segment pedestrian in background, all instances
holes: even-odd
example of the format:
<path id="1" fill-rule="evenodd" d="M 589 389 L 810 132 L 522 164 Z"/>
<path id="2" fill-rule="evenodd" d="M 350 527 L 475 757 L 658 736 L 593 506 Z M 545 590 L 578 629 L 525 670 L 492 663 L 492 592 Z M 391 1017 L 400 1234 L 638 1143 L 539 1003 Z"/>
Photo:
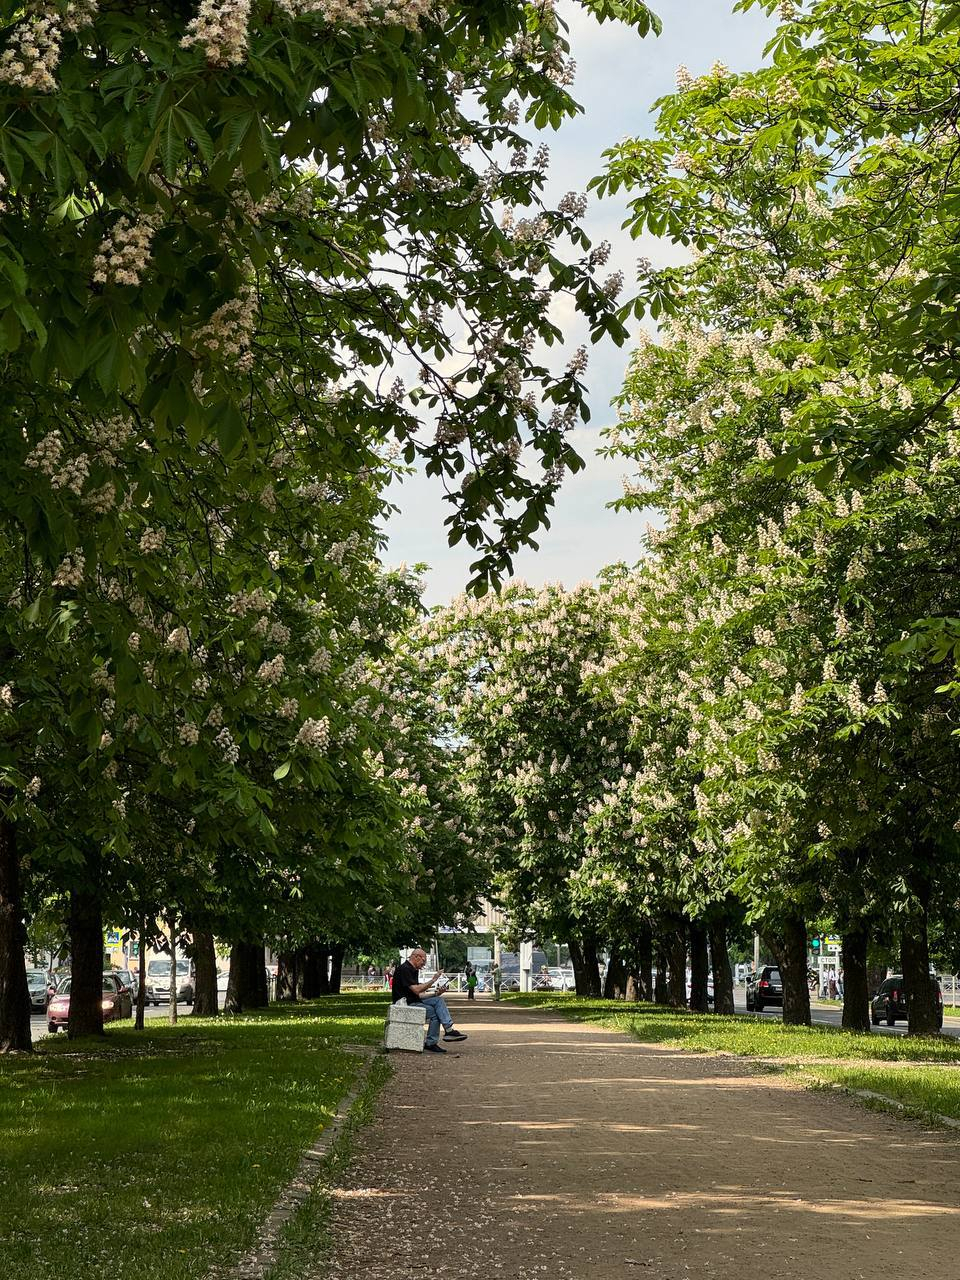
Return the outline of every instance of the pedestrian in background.
<path id="1" fill-rule="evenodd" d="M 494 961 L 490 971 L 490 976 L 494 1001 L 500 1001 L 502 978 L 502 971 L 500 965 Z"/>
<path id="2" fill-rule="evenodd" d="M 475 1000 L 475 993 L 478 982 L 477 974 L 472 965 L 468 963 L 465 972 L 466 972 L 467 992 L 469 1000 Z"/>

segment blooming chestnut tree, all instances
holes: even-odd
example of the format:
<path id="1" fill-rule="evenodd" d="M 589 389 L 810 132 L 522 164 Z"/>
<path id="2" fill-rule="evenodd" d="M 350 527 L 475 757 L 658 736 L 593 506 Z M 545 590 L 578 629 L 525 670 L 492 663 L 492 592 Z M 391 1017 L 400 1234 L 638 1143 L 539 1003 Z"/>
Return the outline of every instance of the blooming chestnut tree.
<path id="1" fill-rule="evenodd" d="M 664 102 L 658 140 L 625 146 L 611 160 L 611 182 L 636 185 L 638 220 L 669 204 L 699 254 L 692 264 L 649 275 L 640 304 L 670 313 L 659 342 L 642 347 L 632 365 L 612 446 L 637 460 L 639 474 L 623 499 L 628 506 L 655 505 L 665 517 L 649 541 L 686 608 L 695 707 L 691 740 L 704 779 L 695 792 L 704 854 L 722 853 L 756 918 L 779 921 L 792 973 L 804 966 L 805 924 L 827 906 L 851 940 L 844 957 L 860 1022 L 866 1017 L 865 940 L 893 906 L 917 999 L 916 1027 L 925 1025 L 927 917 L 941 889 L 949 900 L 955 846 L 951 710 L 937 690 L 944 672 L 922 666 L 913 632 L 917 620 L 955 614 L 955 576 L 950 569 L 954 401 L 936 370 L 898 363 L 865 329 L 865 294 L 848 277 L 853 178 L 837 183 L 827 150 L 801 147 L 796 130 L 772 131 L 764 138 L 742 127 L 742 112 L 777 112 L 771 72 L 738 78 L 717 67 L 696 82 L 683 71 L 678 95 Z M 861 278 L 882 281 L 885 307 L 907 306 L 929 242 L 917 236 L 912 271 L 885 278 L 879 251 Z M 897 433 L 895 467 L 870 445 L 879 423 Z M 869 455 L 857 461 L 850 449 L 866 442 Z M 720 136 L 734 119 L 742 137 Z M 803 986 L 797 978 L 798 1016 L 803 1016 Z"/>
<path id="2" fill-rule="evenodd" d="M 479 600 L 462 597 L 431 615 L 414 639 L 430 668 L 448 720 L 450 739 L 462 744 L 463 786 L 471 803 L 477 835 L 513 924 L 520 933 L 568 940 L 580 990 L 591 994 L 599 991 L 598 949 L 613 940 L 607 928 L 614 915 L 628 912 L 629 886 L 604 863 L 601 867 L 588 826 L 593 809 L 629 768 L 624 727 L 613 706 L 586 692 L 586 673 L 605 653 L 608 627 L 602 595 L 589 583 L 567 590 L 555 585 L 537 589 L 520 582 L 508 584 L 498 596 Z"/>
<path id="3" fill-rule="evenodd" d="M 624 337 L 603 245 L 591 245 L 578 224 L 584 201 L 573 192 L 552 209 L 543 200 L 546 148 L 533 148 L 524 125 L 556 127 L 576 111 L 569 46 L 553 4 L 264 4 L 202 0 L 192 12 L 46 0 L 0 12 L 0 350 L 4 371 L 0 531 L 11 611 L 3 620 L 0 916 L 14 939 L 21 919 L 17 825 L 57 797 L 88 796 L 90 805 L 48 816 L 82 882 L 97 882 L 89 861 L 122 849 L 138 790 L 198 788 L 197 812 L 230 841 L 238 837 L 220 811 L 226 803 L 270 843 L 274 784 L 332 786 L 324 753 L 348 729 L 330 692 L 355 660 L 345 634 L 364 627 L 363 590 L 376 549 L 377 486 L 366 482 L 388 437 L 448 486 L 451 536 L 477 548 L 476 582 L 493 581 L 541 524 L 564 471 L 581 465 L 568 436 L 585 411 L 582 354 L 550 368 L 534 353 L 562 338 L 548 304 L 569 296 L 595 336 Z M 0 1044 L 25 1040 L 18 944 L 0 945 L 0 1007 L 17 1007 L 17 1031 L 0 1030 Z M 638 0 L 587 0 L 586 9 L 650 30 L 653 18 Z M 71 782 L 54 787 L 59 753 Z M 305 600 L 299 632 L 293 600 Z"/>

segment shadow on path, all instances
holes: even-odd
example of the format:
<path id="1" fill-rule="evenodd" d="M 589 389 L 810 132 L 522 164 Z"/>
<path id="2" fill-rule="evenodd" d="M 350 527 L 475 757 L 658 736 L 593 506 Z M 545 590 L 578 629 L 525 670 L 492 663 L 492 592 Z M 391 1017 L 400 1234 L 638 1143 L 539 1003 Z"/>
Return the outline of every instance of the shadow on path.
<path id="1" fill-rule="evenodd" d="M 753 1072 L 737 1061 L 642 1045 L 620 1033 L 572 1022 L 542 1011 L 452 999 L 451 1006 L 469 1041 L 446 1055 L 392 1055 L 395 1072 L 344 1186 L 334 1193 L 332 1280 L 411 1280 L 426 1275 L 461 1280 L 688 1280 L 930 1280 L 960 1275 L 960 1146 L 956 1137 L 857 1107 L 841 1097 L 804 1091 L 779 1077 Z"/>

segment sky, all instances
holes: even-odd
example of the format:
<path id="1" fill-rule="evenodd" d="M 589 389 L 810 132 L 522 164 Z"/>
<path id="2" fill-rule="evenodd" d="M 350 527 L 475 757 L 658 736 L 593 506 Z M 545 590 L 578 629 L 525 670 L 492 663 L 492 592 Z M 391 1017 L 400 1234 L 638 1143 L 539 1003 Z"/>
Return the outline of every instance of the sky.
<path id="1" fill-rule="evenodd" d="M 734 15 L 731 0 L 651 0 L 663 23 L 662 36 L 642 38 L 620 23 L 599 24 L 573 0 L 561 0 L 559 8 L 570 29 L 571 52 L 578 65 L 573 93 L 584 109 L 583 114 L 546 137 L 551 153 L 548 199 L 557 200 L 568 190 L 585 191 L 589 180 L 603 169 L 602 151 L 629 136 L 648 136 L 652 131 L 651 105 L 659 97 L 673 90 L 676 67 L 682 62 L 697 76 L 719 59 L 736 72 L 758 65 L 772 23 L 760 10 Z M 630 349 L 606 341 L 591 348 L 587 381 L 592 421 L 574 432 L 570 439 L 587 464 L 582 472 L 567 476 L 551 517 L 551 529 L 540 531 L 540 550 L 524 549 L 515 559 L 515 574 L 534 584 L 562 581 L 567 587 L 591 578 L 607 563 L 637 560 L 644 513 L 615 513 L 606 506 L 620 494 L 626 461 L 595 456 L 602 429 L 616 419 L 609 403 L 620 388 Z M 400 511 L 388 521 L 386 563 L 426 563 L 426 604 L 444 603 L 465 588 L 473 554 L 468 547 L 448 548 L 443 522 L 449 510 L 440 482 L 415 473 L 388 494 Z M 627 194 L 603 200 L 592 198 L 583 223 L 595 243 L 606 238 L 613 247 L 608 271 L 622 270 L 627 281 L 626 299 L 639 255 L 660 267 L 682 259 L 682 249 L 644 235 L 634 242 L 620 226 L 626 214 Z M 586 339 L 586 331 L 573 317 L 564 360 Z"/>

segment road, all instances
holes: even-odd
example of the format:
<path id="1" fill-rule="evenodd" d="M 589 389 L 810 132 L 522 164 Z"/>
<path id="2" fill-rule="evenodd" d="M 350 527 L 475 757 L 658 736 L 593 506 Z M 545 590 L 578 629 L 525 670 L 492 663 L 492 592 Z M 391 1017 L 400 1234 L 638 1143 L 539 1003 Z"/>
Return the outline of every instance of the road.
<path id="1" fill-rule="evenodd" d="M 812 1004 L 811 1008 L 812 1020 L 815 1024 L 841 1026 L 841 1006 Z M 944 1020 L 943 1033 L 948 1035 L 960 1038 L 960 1017 L 947 1016 Z M 906 1023 L 899 1023 L 893 1028 L 882 1025 L 873 1027 L 873 1031 L 891 1035 L 905 1035 L 907 1030 Z M 750 1016 L 766 1019 L 781 1019 L 781 1009 L 770 1009 Z M 747 1014 L 742 989 L 735 991 L 735 998 L 737 1013 Z"/>
<path id="2" fill-rule="evenodd" d="M 45 1014 L 34 1013 L 31 1018 L 32 1038 L 34 1042 L 47 1035 L 47 1022 Z M 145 1013 L 146 1019 L 169 1018 L 169 1008 L 166 1004 L 157 1006 L 147 1006 Z M 180 1017 L 190 1013 L 190 1006 L 181 1003 L 178 1007 Z"/>

